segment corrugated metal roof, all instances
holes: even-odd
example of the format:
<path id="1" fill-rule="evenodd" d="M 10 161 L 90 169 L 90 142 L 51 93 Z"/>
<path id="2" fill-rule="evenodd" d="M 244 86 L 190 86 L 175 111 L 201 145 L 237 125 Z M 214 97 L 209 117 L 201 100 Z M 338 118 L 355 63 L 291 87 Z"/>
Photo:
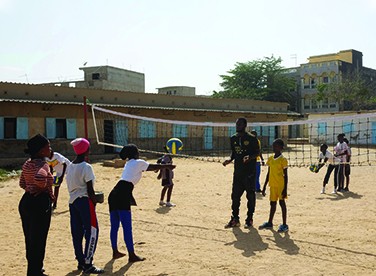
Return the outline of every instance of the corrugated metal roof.
<path id="1" fill-rule="evenodd" d="M 136 108 L 156 110 L 160 109 L 161 110 L 165 110 L 188 111 L 220 112 L 233 113 L 246 113 L 259 114 L 282 115 L 300 116 L 299 113 L 289 111 L 285 112 L 279 112 L 257 111 L 251 111 L 229 110 L 207 109 L 184 108 L 176 107 L 157 107 L 151 106 L 129 105 L 114 104 L 92 103 L 87 104 L 94 104 L 98 106 L 105 107 L 129 108 Z M 54 101 L 23 99 L 0 99 L 0 102 L 17 102 L 21 103 L 44 104 L 68 105 L 83 105 L 83 102 L 74 102 Z"/>

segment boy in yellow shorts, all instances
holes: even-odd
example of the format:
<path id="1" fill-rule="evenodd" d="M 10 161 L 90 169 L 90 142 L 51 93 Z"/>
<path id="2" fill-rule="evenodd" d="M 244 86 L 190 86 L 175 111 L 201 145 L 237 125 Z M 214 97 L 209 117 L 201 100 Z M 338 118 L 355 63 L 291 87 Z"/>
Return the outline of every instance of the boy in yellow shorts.
<path id="1" fill-rule="evenodd" d="M 270 191 L 270 209 L 269 220 L 260 226 L 259 229 L 268 229 L 273 228 L 273 218 L 276 211 L 277 200 L 279 200 L 279 205 L 281 206 L 283 223 L 278 227 L 278 232 L 287 232 L 289 229 L 286 223 L 287 215 L 287 209 L 285 201 L 287 198 L 287 191 L 288 177 L 287 173 L 288 163 L 287 159 L 282 155 L 282 151 L 284 147 L 284 143 L 282 139 L 276 139 L 273 143 L 273 148 L 274 156 L 270 156 L 267 161 L 266 165 L 269 166 L 268 171 L 263 188 L 262 193 L 264 197 L 265 195 L 266 187 L 269 181 Z"/>

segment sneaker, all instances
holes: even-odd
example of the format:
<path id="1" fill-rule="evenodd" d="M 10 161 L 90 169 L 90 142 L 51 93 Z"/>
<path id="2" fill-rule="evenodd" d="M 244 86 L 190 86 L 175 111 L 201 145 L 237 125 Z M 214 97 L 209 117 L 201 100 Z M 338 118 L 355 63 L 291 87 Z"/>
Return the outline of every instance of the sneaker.
<path id="1" fill-rule="evenodd" d="M 253 219 L 247 219 L 245 222 L 244 228 L 249 228 L 253 227 Z"/>
<path id="2" fill-rule="evenodd" d="M 347 187 L 342 190 L 348 192 L 349 190 Z"/>
<path id="3" fill-rule="evenodd" d="M 177 205 L 171 202 L 166 202 L 166 206 L 169 207 L 174 207 Z"/>
<path id="4" fill-rule="evenodd" d="M 325 194 L 325 188 L 322 188 L 321 193 L 321 194 Z"/>
<path id="5" fill-rule="evenodd" d="M 332 193 L 333 194 L 337 194 L 337 190 L 335 188 Z"/>
<path id="6" fill-rule="evenodd" d="M 237 218 L 231 217 L 231 218 L 228 224 L 224 226 L 226 227 L 224 228 L 228 228 L 239 227 L 240 225 L 239 218 Z"/>
<path id="7" fill-rule="evenodd" d="M 283 232 L 287 232 L 289 229 L 288 225 L 286 224 L 281 224 L 278 229 L 279 234 L 280 233 Z"/>
<path id="8" fill-rule="evenodd" d="M 273 224 L 268 222 L 264 222 L 263 224 L 259 226 L 259 229 L 269 229 L 273 228 Z"/>
<path id="9" fill-rule="evenodd" d="M 160 201 L 159 204 L 160 206 L 164 206 L 166 203 L 164 201 Z"/>
<path id="10" fill-rule="evenodd" d="M 96 267 L 93 265 L 90 266 L 86 268 L 85 267 L 84 273 L 87 274 L 100 274 L 104 273 L 104 270 Z"/>

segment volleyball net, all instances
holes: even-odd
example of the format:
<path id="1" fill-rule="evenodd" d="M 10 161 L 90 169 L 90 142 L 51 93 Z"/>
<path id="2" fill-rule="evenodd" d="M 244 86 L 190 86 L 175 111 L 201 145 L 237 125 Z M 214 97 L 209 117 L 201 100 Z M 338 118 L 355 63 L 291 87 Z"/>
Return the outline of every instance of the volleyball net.
<path id="1" fill-rule="evenodd" d="M 201 122 L 178 120 L 171 120 L 147 117 L 115 111 L 110 109 L 92 105 L 92 113 L 97 144 L 112 148 L 113 152 L 119 152 L 123 146 L 130 143 L 136 144 L 141 151 L 156 154 L 164 154 L 164 147 L 170 138 L 179 138 L 184 144 L 182 153 L 175 156 L 200 159 L 207 161 L 222 161 L 230 156 L 231 150 L 229 137 L 236 133 L 235 122 Z M 248 121 L 247 131 L 255 130 L 258 134 L 264 159 L 272 154 L 272 143 L 277 138 L 282 138 L 286 144 L 283 154 L 288 160 L 290 166 L 308 166 L 318 161 L 320 145 L 324 143 L 328 145 L 331 152 L 336 144 L 338 134 L 343 133 L 348 140 L 352 152 L 351 165 L 376 165 L 376 112 L 350 115 L 335 115 L 317 119 L 275 122 L 254 122 Z"/>

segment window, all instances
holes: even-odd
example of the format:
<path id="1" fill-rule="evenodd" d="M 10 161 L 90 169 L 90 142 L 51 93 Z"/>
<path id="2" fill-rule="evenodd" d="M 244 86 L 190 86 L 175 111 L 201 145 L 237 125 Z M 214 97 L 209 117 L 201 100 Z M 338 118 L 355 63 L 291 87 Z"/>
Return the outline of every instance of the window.
<path id="1" fill-rule="evenodd" d="M 76 119 L 62 119 L 50 118 L 46 118 L 46 132 L 47 138 L 51 139 L 62 138 L 69 139 L 73 139 L 77 138 L 76 129 Z"/>
<path id="2" fill-rule="evenodd" d="M 92 76 L 92 80 L 99 80 L 100 78 L 100 73 L 93 73 Z"/>
<path id="3" fill-rule="evenodd" d="M 318 106 L 317 105 L 317 101 L 313 99 L 311 102 L 312 104 L 312 109 L 316 109 Z"/>
<path id="4" fill-rule="evenodd" d="M 56 119 L 56 138 L 66 138 L 66 120 L 64 119 Z"/>
<path id="5" fill-rule="evenodd" d="M 188 137 L 188 129 L 187 125 L 181 125 L 179 124 L 175 125 L 174 123 L 173 128 L 173 137 L 182 138 L 184 138 Z"/>
<path id="6" fill-rule="evenodd" d="M 156 138 L 156 122 L 146 121 L 143 120 L 139 122 L 139 134 L 140 138 Z"/>
<path id="7" fill-rule="evenodd" d="M 310 109 L 310 99 L 308 98 L 304 98 L 304 109 Z"/>
<path id="8" fill-rule="evenodd" d="M 29 138 L 28 133 L 28 118 L 24 117 L 7 117 L 9 118 L 0 117 L 0 139 L 17 139 L 21 140 Z"/>
<path id="9" fill-rule="evenodd" d="M 4 139 L 9 139 L 14 138 L 15 140 L 16 136 L 16 127 L 17 123 L 16 118 L 4 118 Z"/>
<path id="10" fill-rule="evenodd" d="M 323 83 L 329 83 L 329 77 L 328 76 L 324 76 L 323 79 Z"/>
<path id="11" fill-rule="evenodd" d="M 328 108 L 328 99 L 324 99 L 322 102 L 322 108 Z"/>

